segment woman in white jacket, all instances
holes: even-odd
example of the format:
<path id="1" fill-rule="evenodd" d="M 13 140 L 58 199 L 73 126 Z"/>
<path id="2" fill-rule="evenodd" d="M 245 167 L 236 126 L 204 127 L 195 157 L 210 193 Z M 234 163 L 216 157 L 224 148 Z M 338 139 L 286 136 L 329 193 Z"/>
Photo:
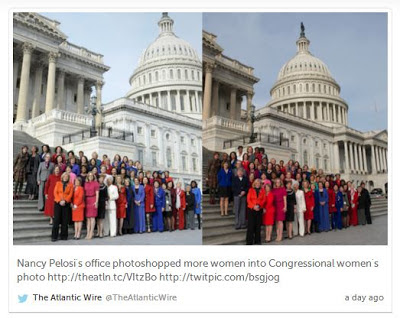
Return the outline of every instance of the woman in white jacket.
<path id="1" fill-rule="evenodd" d="M 299 190 L 299 183 L 295 181 L 293 185 L 296 197 L 295 215 L 293 229 L 293 235 L 297 235 L 304 236 L 305 231 L 304 216 L 304 212 L 306 211 L 306 207 L 305 198 L 303 190 Z"/>
<path id="2" fill-rule="evenodd" d="M 117 233 L 116 210 L 116 203 L 115 201 L 119 198 L 118 189 L 115 185 L 112 184 L 112 178 L 108 178 L 107 180 L 108 192 L 108 200 L 106 204 L 106 216 L 104 224 L 104 235 L 106 235 L 110 232 L 110 237 L 115 237 Z"/>

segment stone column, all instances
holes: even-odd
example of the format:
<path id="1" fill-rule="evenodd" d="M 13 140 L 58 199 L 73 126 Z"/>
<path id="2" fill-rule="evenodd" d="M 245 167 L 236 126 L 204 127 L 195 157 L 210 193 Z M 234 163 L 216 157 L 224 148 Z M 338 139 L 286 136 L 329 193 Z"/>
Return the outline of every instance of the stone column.
<path id="1" fill-rule="evenodd" d="M 315 103 L 313 100 L 311 103 L 311 113 L 310 111 L 311 120 L 315 120 Z"/>
<path id="2" fill-rule="evenodd" d="M 252 92 L 247 92 L 247 108 L 246 106 L 247 110 L 247 122 L 250 124 L 251 122 L 251 112 L 252 100 L 254 93 Z M 251 129 L 250 125 L 249 125 L 249 126 Z"/>
<path id="3" fill-rule="evenodd" d="M 375 174 L 377 173 L 377 168 L 375 152 L 375 146 L 373 145 L 371 145 L 371 161 L 372 169 L 372 173 Z"/>
<path id="4" fill-rule="evenodd" d="M 98 130 L 101 126 L 102 122 L 102 88 L 104 84 L 104 82 L 99 80 L 97 81 L 96 82 L 95 88 L 96 90 L 96 107 L 98 112 L 96 116 L 96 127 Z"/>
<path id="5" fill-rule="evenodd" d="M 303 105 L 303 118 L 306 119 L 307 119 L 307 104 L 304 100 Z"/>
<path id="6" fill-rule="evenodd" d="M 336 107 L 337 105 L 336 104 L 332 104 L 333 112 L 333 120 L 335 123 L 339 121 L 337 121 L 336 111 L 337 107 Z"/>
<path id="7" fill-rule="evenodd" d="M 354 171 L 355 170 L 354 165 L 354 159 L 353 144 L 352 142 L 349 142 L 350 159 L 350 167 L 351 171 Z"/>
<path id="8" fill-rule="evenodd" d="M 295 104 L 296 117 L 297 115 L 299 117 L 300 116 L 299 111 L 299 106 L 297 101 Z"/>
<path id="9" fill-rule="evenodd" d="M 79 114 L 83 114 L 84 112 L 84 77 L 80 76 L 78 79 L 77 90 L 77 113 Z"/>
<path id="10" fill-rule="evenodd" d="M 349 172 L 349 154 L 348 145 L 348 141 L 344 141 L 345 158 L 345 170 L 348 174 Z"/>
<path id="11" fill-rule="evenodd" d="M 35 74 L 34 91 L 34 96 L 32 106 L 32 118 L 39 116 L 40 112 L 41 92 L 43 73 L 43 64 L 39 62 L 36 66 Z"/>
<path id="12" fill-rule="evenodd" d="M 362 145 L 363 160 L 364 172 L 367 173 L 368 173 L 367 159 L 366 156 L 366 146 L 364 145 Z"/>
<path id="13" fill-rule="evenodd" d="M 359 172 L 362 173 L 363 173 L 364 170 L 363 165 L 363 161 L 361 149 L 361 145 L 358 144 L 357 147 L 359 162 Z"/>
<path id="14" fill-rule="evenodd" d="M 177 112 L 181 112 L 181 105 L 180 92 L 181 91 L 177 90 Z"/>
<path id="15" fill-rule="evenodd" d="M 58 52 L 50 52 L 49 54 L 49 58 L 47 83 L 46 98 L 45 111 L 46 113 L 51 111 L 54 107 L 55 92 L 56 66 L 56 60 L 58 56 Z"/>
<path id="16" fill-rule="evenodd" d="M 201 112 L 201 109 L 199 103 L 199 98 L 198 93 L 199 93 L 198 91 L 194 91 L 195 95 L 195 111 L 197 112 Z"/>
<path id="17" fill-rule="evenodd" d="M 334 166 L 333 164 L 335 171 L 336 169 L 335 173 L 339 172 L 340 168 L 340 162 L 339 147 L 338 142 L 336 142 L 333 144 L 334 150 Z"/>
<path id="18" fill-rule="evenodd" d="M 13 105 L 17 104 L 17 99 L 16 92 L 18 76 L 19 72 L 20 62 L 20 57 L 18 53 L 14 53 L 13 56 Z"/>
<path id="19" fill-rule="evenodd" d="M 317 107 L 318 116 L 317 114 L 318 119 L 322 121 L 323 116 L 322 115 L 322 111 L 323 111 L 322 107 L 322 103 L 320 102 L 318 102 L 318 109 Z"/>
<path id="20" fill-rule="evenodd" d="M 233 120 L 237 119 L 236 118 L 236 88 L 232 87 L 230 93 L 230 118 Z"/>
<path id="21" fill-rule="evenodd" d="M 187 105 L 187 107 L 185 107 L 185 111 L 190 111 L 190 97 L 189 90 L 186 90 L 185 93 L 185 101 Z"/>
<path id="22" fill-rule="evenodd" d="M 212 116 L 218 116 L 219 114 L 219 82 L 215 80 L 214 80 L 212 84 L 212 106 L 211 112 Z"/>
<path id="23" fill-rule="evenodd" d="M 205 82 L 203 96 L 203 111 L 202 116 L 203 114 L 203 120 L 205 120 L 211 117 L 212 112 L 211 111 L 211 107 L 212 87 L 212 70 L 213 72 L 214 65 L 206 63 L 205 66 Z M 179 99 L 179 105 L 180 103 L 180 97 Z M 178 97 L 179 95 L 179 90 L 178 92 Z M 179 109 L 180 111 L 180 106 Z"/>
<path id="24" fill-rule="evenodd" d="M 382 148 L 380 147 L 378 147 L 378 154 L 379 162 L 380 170 L 381 172 L 384 168 L 383 166 L 382 153 Z"/>
<path id="25" fill-rule="evenodd" d="M 153 96 L 151 92 L 149 95 L 149 101 L 150 105 L 154 106 L 153 101 Z"/>
<path id="26" fill-rule="evenodd" d="M 64 96 L 65 92 L 65 72 L 62 70 L 60 70 L 58 75 L 57 92 L 57 109 L 62 110 L 66 109 L 65 108 Z"/>
<path id="27" fill-rule="evenodd" d="M 386 171 L 388 171 L 388 163 L 387 154 L 387 150 L 385 147 L 384 152 L 384 157 L 385 161 Z"/>
<path id="28" fill-rule="evenodd" d="M 32 44 L 27 42 L 23 44 L 23 57 L 21 74 L 18 100 L 18 104 L 16 118 L 16 122 L 23 122 L 27 120 L 28 114 L 28 107 L 27 102 L 29 91 L 29 82 L 31 62 L 32 53 L 34 48 Z"/>
<path id="29" fill-rule="evenodd" d="M 171 106 L 171 97 L 170 90 L 168 90 L 167 93 L 167 106 L 169 111 L 171 111 L 172 107 Z"/>
<path id="30" fill-rule="evenodd" d="M 355 155 L 354 153 L 355 161 L 355 168 L 358 173 L 360 172 L 359 157 L 358 146 L 359 145 L 355 143 L 353 146 L 354 151 Z"/>
<path id="31" fill-rule="evenodd" d="M 379 146 L 375 146 L 375 153 L 377 165 L 377 171 L 378 173 L 381 172 L 380 156 L 379 155 Z"/>
<path id="32" fill-rule="evenodd" d="M 162 108 L 161 104 L 162 106 L 161 101 L 161 93 L 159 90 L 158 95 L 158 105 L 156 105 L 157 107 Z"/>

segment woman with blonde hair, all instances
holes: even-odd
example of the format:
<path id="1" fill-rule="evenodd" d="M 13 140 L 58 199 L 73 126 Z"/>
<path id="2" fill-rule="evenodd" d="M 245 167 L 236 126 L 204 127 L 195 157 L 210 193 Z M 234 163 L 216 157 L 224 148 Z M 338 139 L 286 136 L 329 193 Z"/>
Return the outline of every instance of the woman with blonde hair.
<path id="1" fill-rule="evenodd" d="M 127 202 L 126 195 L 126 190 L 124 182 L 123 184 L 123 180 L 122 176 L 117 176 L 116 181 L 116 185 L 118 189 L 118 193 L 119 197 L 116 201 L 117 209 L 116 213 L 118 221 L 118 231 L 117 235 L 123 236 L 122 229 L 124 220 L 126 217 Z"/>
<path id="2" fill-rule="evenodd" d="M 249 189 L 247 197 L 247 205 L 249 209 L 248 218 L 248 222 L 246 238 L 246 245 L 254 245 L 252 244 L 261 245 L 261 226 L 262 220 L 263 208 L 265 204 L 265 191 L 262 187 L 262 183 L 260 179 L 256 179 L 254 182 L 253 187 Z"/>
<path id="3" fill-rule="evenodd" d="M 87 219 L 87 234 L 86 239 L 92 239 L 94 231 L 95 221 L 96 216 L 97 218 L 98 211 L 99 189 L 99 185 L 93 173 L 89 172 L 87 175 L 85 185 L 84 183 L 85 197 L 85 215 Z"/>
<path id="4" fill-rule="evenodd" d="M 110 237 L 115 237 L 117 233 L 116 214 L 116 201 L 119 197 L 118 190 L 117 186 L 113 185 L 113 180 L 109 177 L 106 182 L 107 182 L 108 189 L 107 187 L 108 195 L 108 200 L 106 204 L 106 220 L 104 226 L 104 235 L 110 235 Z"/>

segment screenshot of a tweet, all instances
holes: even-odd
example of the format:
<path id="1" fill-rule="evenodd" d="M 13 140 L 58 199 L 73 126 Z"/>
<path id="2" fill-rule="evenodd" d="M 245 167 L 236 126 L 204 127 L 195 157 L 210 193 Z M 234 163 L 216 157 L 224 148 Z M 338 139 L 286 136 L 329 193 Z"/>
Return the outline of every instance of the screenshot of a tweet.
<path id="1" fill-rule="evenodd" d="M 361 11 L 346 9 L 339 11 L 322 7 L 317 10 L 232 10 L 162 9 L 134 10 L 103 9 L 11 8 L 7 11 L 8 71 L 8 155 L 8 282 L 8 313 L 320 313 L 360 313 L 393 314 L 393 227 L 391 179 L 392 133 L 391 118 L 393 22 L 390 9 Z"/>

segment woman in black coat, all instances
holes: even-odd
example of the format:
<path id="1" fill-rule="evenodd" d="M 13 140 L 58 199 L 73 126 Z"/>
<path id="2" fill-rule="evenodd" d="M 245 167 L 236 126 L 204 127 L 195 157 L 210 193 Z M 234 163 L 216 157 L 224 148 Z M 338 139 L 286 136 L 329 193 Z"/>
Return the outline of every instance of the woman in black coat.
<path id="1" fill-rule="evenodd" d="M 26 169 L 27 177 L 27 183 L 25 191 L 25 193 L 29 195 L 28 199 L 30 200 L 34 200 L 38 195 L 37 173 L 41 160 L 40 156 L 38 153 L 38 148 L 37 146 L 33 146 L 31 150 L 31 154 L 30 154 Z"/>

